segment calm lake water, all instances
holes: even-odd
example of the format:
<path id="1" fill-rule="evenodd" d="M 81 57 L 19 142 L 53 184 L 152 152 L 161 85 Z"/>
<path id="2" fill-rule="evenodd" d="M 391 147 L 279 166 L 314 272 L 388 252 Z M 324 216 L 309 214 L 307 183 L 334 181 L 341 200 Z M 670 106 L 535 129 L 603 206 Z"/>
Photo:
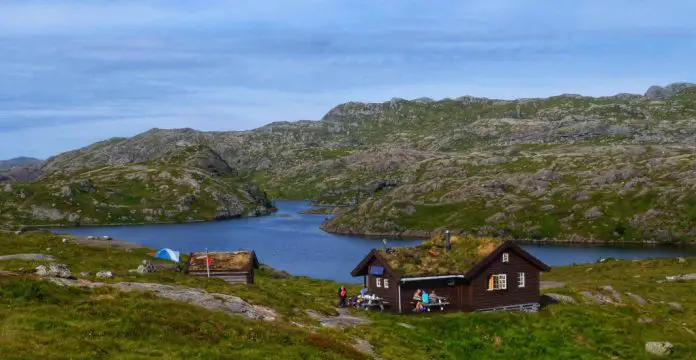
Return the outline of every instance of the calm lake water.
<path id="1" fill-rule="evenodd" d="M 372 248 L 383 246 L 380 239 L 329 234 L 318 228 L 327 215 L 299 214 L 303 210 L 311 208 L 306 202 L 286 201 L 277 201 L 278 212 L 271 216 L 239 219 L 227 221 L 187 224 L 92 227 L 57 229 L 55 231 L 84 236 L 110 236 L 115 239 L 129 241 L 155 248 L 168 247 L 185 253 L 205 250 L 255 250 L 261 262 L 278 269 L 285 270 L 292 274 L 339 281 L 360 283 L 363 279 L 350 277 L 350 273 L 357 264 Z M 629 246 L 555 245 L 522 245 L 522 247 L 551 266 L 595 262 L 600 258 L 609 257 L 632 259 L 657 257 L 696 256 L 696 248 Z M 419 244 L 419 240 L 392 240 L 388 239 L 388 246 L 405 246 Z"/>

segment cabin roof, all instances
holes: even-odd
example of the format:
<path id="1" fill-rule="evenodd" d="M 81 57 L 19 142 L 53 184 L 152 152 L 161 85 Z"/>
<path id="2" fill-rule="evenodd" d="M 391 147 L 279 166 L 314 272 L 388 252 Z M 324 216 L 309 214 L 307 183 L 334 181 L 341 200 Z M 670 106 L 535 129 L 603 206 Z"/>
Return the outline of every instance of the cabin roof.
<path id="1" fill-rule="evenodd" d="M 471 277 L 484 268 L 501 253 L 507 249 L 513 250 L 535 266 L 544 271 L 548 271 L 549 267 L 513 243 L 491 238 L 467 236 L 451 236 L 451 251 L 445 251 L 443 237 L 435 238 L 415 247 L 403 247 L 384 249 L 375 249 L 353 270 L 352 275 L 357 276 L 366 275 L 370 270 L 366 265 L 375 257 L 384 265 L 386 272 L 397 278 L 421 277 L 451 275 L 465 275 Z"/>
<path id="2" fill-rule="evenodd" d="M 258 268 L 259 264 L 254 251 L 236 251 L 234 252 L 208 252 L 208 256 L 213 259 L 210 265 L 210 271 L 251 271 L 252 268 Z M 190 255 L 188 271 L 207 271 L 206 262 L 206 252 L 197 252 Z"/>

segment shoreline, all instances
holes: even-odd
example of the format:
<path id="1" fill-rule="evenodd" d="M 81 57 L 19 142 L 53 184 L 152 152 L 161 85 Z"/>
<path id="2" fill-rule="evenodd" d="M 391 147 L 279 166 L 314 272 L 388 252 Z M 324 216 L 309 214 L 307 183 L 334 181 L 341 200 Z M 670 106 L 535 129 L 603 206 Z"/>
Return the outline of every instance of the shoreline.
<path id="1" fill-rule="evenodd" d="M 636 241 L 622 241 L 578 238 L 574 239 L 541 239 L 507 238 L 504 240 L 509 240 L 519 244 L 550 245 L 595 245 L 600 246 L 605 245 L 628 246 L 652 246 L 656 247 L 660 246 L 677 247 L 696 247 L 696 242 L 661 242 L 652 240 Z M 365 231 L 361 232 L 350 229 L 340 229 L 326 227 L 324 222 L 320 227 L 321 230 L 331 234 L 350 236 L 358 236 L 372 238 L 396 238 L 399 240 L 427 240 L 442 233 L 438 232 L 419 230 L 409 230 L 400 233 L 392 232 L 379 232 Z M 455 232 L 451 234 L 457 235 Z"/>
<path id="2" fill-rule="evenodd" d="M 159 221 L 155 222 L 113 223 L 89 224 L 70 225 L 62 224 L 51 224 L 29 225 L 17 225 L 15 230 L 0 229 L 0 232 L 14 232 L 18 231 L 22 232 L 29 231 L 33 229 L 60 228 L 106 227 L 138 226 L 153 225 L 164 225 L 185 224 L 206 223 L 230 221 L 247 218 L 251 218 L 269 216 L 279 211 L 278 208 L 274 208 L 267 214 L 261 215 L 233 217 L 221 219 L 216 219 L 206 220 L 202 219 L 181 221 Z"/>

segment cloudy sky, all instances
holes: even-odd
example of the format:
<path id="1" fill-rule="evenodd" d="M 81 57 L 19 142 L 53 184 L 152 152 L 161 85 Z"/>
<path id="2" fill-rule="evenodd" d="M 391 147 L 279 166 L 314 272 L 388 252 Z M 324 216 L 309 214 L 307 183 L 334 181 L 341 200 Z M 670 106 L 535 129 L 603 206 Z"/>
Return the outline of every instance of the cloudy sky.
<path id="1" fill-rule="evenodd" d="M 203 130 L 242 130 L 281 120 L 318 119 L 333 106 L 344 101 L 384 101 L 393 97 L 414 98 L 425 96 L 435 98 L 471 95 L 504 98 L 547 96 L 564 93 L 607 95 L 623 92 L 643 93 L 650 84 L 665 84 L 676 81 L 696 81 L 693 64 L 696 53 L 696 3 L 692 0 L 420 0 L 339 0 L 131 1 L 1 0 L 0 5 L 0 159 L 23 155 L 45 157 L 114 136 L 130 136 L 151 128 L 191 127 Z"/>

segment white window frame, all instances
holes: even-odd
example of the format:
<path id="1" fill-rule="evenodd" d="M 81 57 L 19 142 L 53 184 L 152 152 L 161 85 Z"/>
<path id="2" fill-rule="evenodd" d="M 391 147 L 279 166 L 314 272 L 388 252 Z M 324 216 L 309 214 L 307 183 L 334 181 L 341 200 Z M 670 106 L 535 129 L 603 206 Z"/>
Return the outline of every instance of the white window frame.
<path id="1" fill-rule="evenodd" d="M 526 276 L 524 272 L 519 272 L 518 275 L 518 287 L 520 288 L 524 288 L 526 285 Z"/>
<path id="2" fill-rule="evenodd" d="M 382 287 L 381 278 L 379 277 L 375 277 L 376 286 L 377 288 L 381 288 Z"/>
<path id="3" fill-rule="evenodd" d="M 506 252 L 502 254 L 502 262 L 505 263 L 509 263 L 509 254 L 510 253 Z"/>
<path id="4" fill-rule="evenodd" d="M 493 286 L 492 288 L 488 288 L 488 291 L 506 290 L 507 288 L 507 274 L 494 274 L 490 276 L 493 278 Z"/>
<path id="5" fill-rule="evenodd" d="M 384 278 L 383 285 L 384 288 L 387 289 L 389 288 L 389 280 L 388 278 Z"/>

